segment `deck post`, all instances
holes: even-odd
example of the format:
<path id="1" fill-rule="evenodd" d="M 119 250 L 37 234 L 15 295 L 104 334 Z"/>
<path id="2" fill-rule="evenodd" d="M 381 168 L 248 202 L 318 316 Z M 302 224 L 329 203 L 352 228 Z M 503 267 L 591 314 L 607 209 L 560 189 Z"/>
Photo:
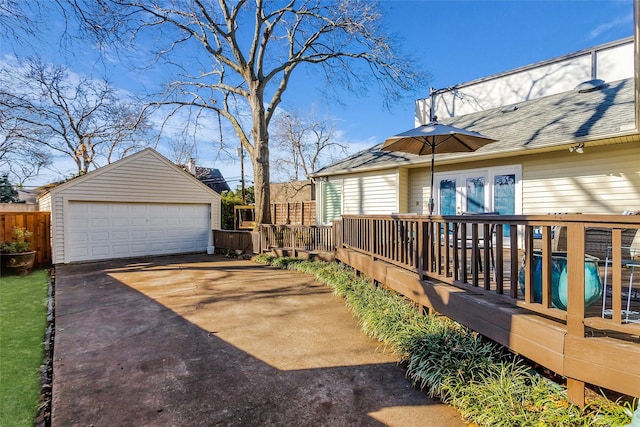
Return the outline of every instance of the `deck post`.
<path id="1" fill-rule="evenodd" d="M 495 224 L 495 237 L 496 241 L 495 246 L 495 251 L 494 266 L 495 270 L 494 275 L 496 282 L 496 291 L 499 295 L 504 293 L 504 266 L 503 262 L 504 252 L 504 230 L 502 224 Z"/>
<path id="2" fill-rule="evenodd" d="M 518 234 L 517 225 L 513 224 L 509 224 L 510 238 L 510 284 L 518 284 Z M 518 286 L 510 285 L 510 296 L 515 299 L 518 295 Z"/>
<path id="3" fill-rule="evenodd" d="M 417 271 L 419 276 L 419 280 L 423 280 L 424 276 L 424 258 L 423 254 L 425 241 L 424 238 L 424 220 L 418 220 L 417 225 L 417 240 L 416 257 Z"/>
<path id="4" fill-rule="evenodd" d="M 584 408 L 585 404 L 585 383 L 581 381 L 569 378 L 567 378 L 567 397 L 570 402 L 580 407 L 580 408 Z"/>
<path id="5" fill-rule="evenodd" d="M 534 258 L 533 253 L 533 234 L 532 227 L 526 226 L 524 229 L 525 260 L 525 280 L 524 299 L 527 304 L 533 303 L 534 299 L 533 292 L 533 283 L 534 273 L 533 262 Z M 545 256 L 548 256 L 546 252 Z"/>
<path id="6" fill-rule="evenodd" d="M 584 323 L 585 311 L 585 269 L 584 265 L 585 255 L 585 230 L 584 223 L 572 222 L 567 225 L 567 269 L 568 287 L 567 310 L 567 333 L 565 340 L 577 341 L 585 339 L 585 327 Z M 583 409 L 585 402 L 585 382 L 567 377 L 568 400 Z M 575 357 L 568 348 L 564 355 L 566 372 L 566 364 L 571 363 L 568 359 Z"/>
<path id="7" fill-rule="evenodd" d="M 371 218 L 367 220 L 368 222 L 368 227 L 367 227 L 369 231 L 367 246 L 370 253 L 370 255 L 372 262 L 375 260 L 375 255 L 376 251 L 374 249 L 376 244 L 375 233 L 374 225 L 375 225 L 374 219 Z"/>
<path id="8" fill-rule="evenodd" d="M 551 227 L 545 225 L 542 229 L 542 252 L 543 256 L 542 275 L 543 279 L 542 283 L 547 285 L 543 287 L 542 298 L 542 303 L 545 308 L 552 307 L 552 267 L 551 260 L 552 248 Z"/>

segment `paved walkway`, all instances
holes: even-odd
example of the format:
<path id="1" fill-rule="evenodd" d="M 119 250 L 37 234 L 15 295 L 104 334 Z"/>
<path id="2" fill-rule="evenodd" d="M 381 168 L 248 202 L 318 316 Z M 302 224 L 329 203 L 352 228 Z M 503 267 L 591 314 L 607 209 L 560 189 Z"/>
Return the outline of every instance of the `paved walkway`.
<path id="1" fill-rule="evenodd" d="M 268 426 L 422 426 L 455 427 L 464 425 L 456 411 L 431 399 L 411 387 L 392 355 L 383 353 L 378 344 L 364 337 L 341 301 L 324 286 L 302 274 L 263 267 L 252 262 L 205 255 L 191 255 L 63 266 L 56 268 L 56 329 L 54 355 L 53 426 Z"/>

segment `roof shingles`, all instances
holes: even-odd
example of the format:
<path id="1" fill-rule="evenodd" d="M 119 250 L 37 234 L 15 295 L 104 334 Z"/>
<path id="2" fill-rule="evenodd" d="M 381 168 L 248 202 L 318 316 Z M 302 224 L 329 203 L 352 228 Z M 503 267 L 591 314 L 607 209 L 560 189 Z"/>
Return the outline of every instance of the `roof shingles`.
<path id="1" fill-rule="evenodd" d="M 634 106 L 634 83 L 632 78 L 611 83 L 601 90 L 586 93 L 566 92 L 515 104 L 517 108 L 504 112 L 502 107 L 443 120 L 442 123 L 477 132 L 498 140 L 485 146 L 473 153 L 437 154 L 435 160 L 460 158 L 464 156 L 481 157 L 488 155 L 497 155 L 556 146 L 563 146 L 578 140 L 599 139 L 618 134 L 625 130 L 635 129 Z M 420 156 L 397 152 L 384 152 L 379 150 L 381 143 L 369 148 L 317 171 L 313 175 L 320 176 L 351 172 L 361 169 L 376 169 L 426 163 L 429 156 Z"/>

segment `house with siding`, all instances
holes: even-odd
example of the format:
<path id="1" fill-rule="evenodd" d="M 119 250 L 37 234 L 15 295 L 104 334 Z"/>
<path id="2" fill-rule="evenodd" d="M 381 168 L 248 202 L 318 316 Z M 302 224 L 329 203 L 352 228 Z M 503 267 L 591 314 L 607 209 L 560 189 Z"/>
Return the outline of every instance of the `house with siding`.
<path id="1" fill-rule="evenodd" d="M 498 212 L 502 214 L 592 213 L 613 214 L 640 210 L 640 135 L 638 131 L 638 60 L 633 37 L 433 92 L 433 96 L 416 101 L 415 127 L 428 123 L 430 114 L 434 114 L 440 123 L 474 131 L 498 140 L 472 153 L 437 154 L 435 158 L 435 214 L 452 215 L 468 212 Z M 387 214 L 398 213 L 428 214 L 428 201 L 430 197 L 430 157 L 380 150 L 381 143 L 315 172 L 318 223 L 329 223 L 343 215 Z"/>

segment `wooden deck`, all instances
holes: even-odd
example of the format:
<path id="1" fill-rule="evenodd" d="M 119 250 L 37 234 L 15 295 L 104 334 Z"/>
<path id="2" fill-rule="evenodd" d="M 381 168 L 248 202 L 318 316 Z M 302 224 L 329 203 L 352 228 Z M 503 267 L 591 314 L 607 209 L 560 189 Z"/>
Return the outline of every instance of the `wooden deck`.
<path id="1" fill-rule="evenodd" d="M 569 399 L 580 406 L 584 404 L 585 385 L 590 384 L 640 398 L 640 266 L 630 299 L 628 289 L 631 269 L 625 266 L 630 260 L 625 235 L 638 233 L 640 222 L 637 216 L 573 215 L 518 216 L 483 215 L 473 216 L 424 216 L 404 215 L 344 216 L 331 231 L 314 231 L 310 240 L 299 230 L 264 228 L 263 243 L 278 241 L 282 246 L 295 245 L 295 235 L 308 244 L 318 245 L 317 239 L 332 239 L 330 244 L 322 242 L 322 248 L 335 247 L 335 257 L 379 283 L 404 295 L 423 308 L 441 313 L 459 322 L 567 379 Z M 601 250 L 602 246 L 615 248 L 611 251 L 611 263 L 607 268 L 607 291 L 585 308 L 585 249 Z M 554 307 L 554 285 L 558 281 L 553 272 L 557 233 L 563 226 L 566 233 L 566 256 L 563 271 L 566 294 L 566 308 Z M 600 261 L 596 274 L 603 282 L 605 275 L 604 260 Z M 589 240 L 593 229 L 598 229 L 599 241 Z M 606 317 L 601 316 L 603 297 L 606 304 Z M 538 266 L 533 269 L 535 252 L 539 257 Z M 632 313 L 627 317 L 627 300 Z"/>

